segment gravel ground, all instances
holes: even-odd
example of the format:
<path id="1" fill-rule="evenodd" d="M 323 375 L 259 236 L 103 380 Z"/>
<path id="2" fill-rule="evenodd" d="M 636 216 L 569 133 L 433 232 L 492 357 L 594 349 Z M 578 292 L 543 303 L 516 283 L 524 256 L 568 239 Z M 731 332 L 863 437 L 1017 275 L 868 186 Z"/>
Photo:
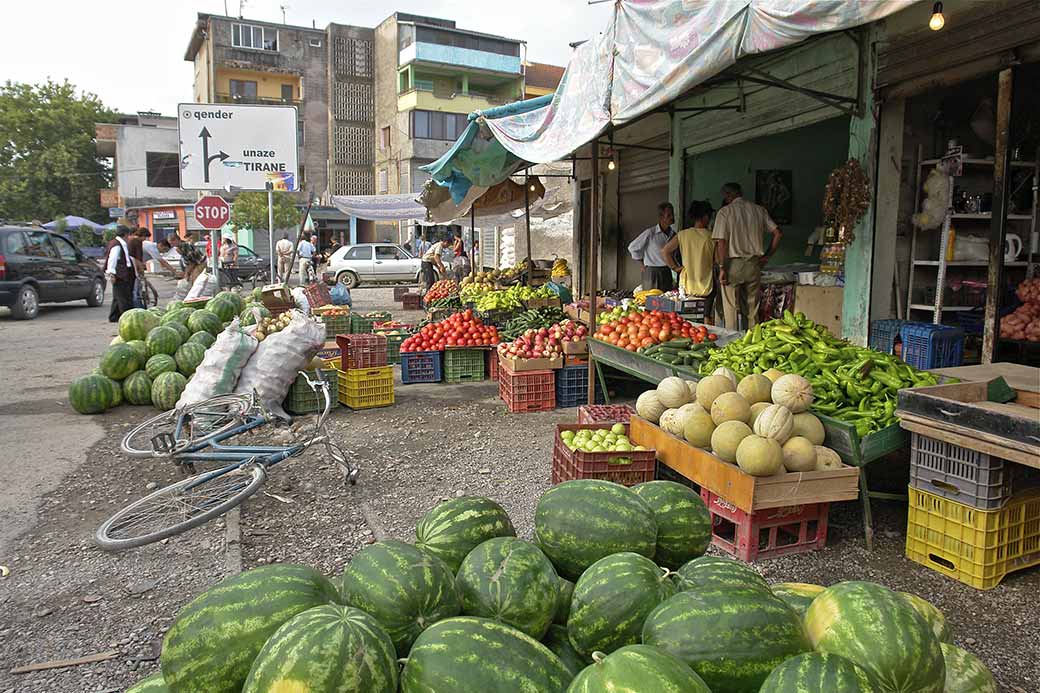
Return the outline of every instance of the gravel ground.
<path id="1" fill-rule="evenodd" d="M 57 490 L 42 498 L 35 526 L 12 543 L 11 575 L 0 583 L 0 691 L 63 693 L 117 692 L 156 668 L 159 642 L 179 607 L 225 575 L 224 524 L 218 521 L 163 543 L 114 555 L 96 550 L 90 538 L 102 519 L 122 504 L 145 493 L 148 483 L 166 484 L 176 478 L 172 470 L 153 463 L 130 462 L 118 453 L 119 440 L 128 425 L 144 418 L 152 410 L 121 407 L 98 418 L 107 435 L 89 451 L 87 464 L 66 476 Z M 268 483 L 241 508 L 242 558 L 245 568 L 278 561 L 309 563 L 335 577 L 362 546 L 384 537 L 413 540 L 415 521 L 440 500 L 463 494 L 487 495 L 503 503 L 522 536 L 531 537 L 536 499 L 548 487 L 552 423 L 573 421 L 573 409 L 525 415 L 507 415 L 493 384 L 397 385 L 395 407 L 355 412 L 338 407 L 331 418 L 332 431 L 363 469 L 357 486 L 345 486 L 337 468 L 312 452 L 274 468 Z M 795 581 L 828 584 L 847 579 L 867 579 L 927 597 L 946 613 L 958 644 L 977 654 L 990 666 L 1005 691 L 1040 691 L 1040 623 L 1033 605 L 1040 590 L 1040 570 L 1013 573 L 995 590 L 977 591 L 910 562 L 903 557 L 906 505 L 875 501 L 875 551 L 865 551 L 859 503 L 833 504 L 825 550 L 759 562 L 755 567 L 772 582 Z M 21 675 L 8 674 L 13 666 L 95 653 L 117 651 L 117 657 L 101 663 Z M 356 309 L 395 308 L 388 289 L 355 290 Z"/>

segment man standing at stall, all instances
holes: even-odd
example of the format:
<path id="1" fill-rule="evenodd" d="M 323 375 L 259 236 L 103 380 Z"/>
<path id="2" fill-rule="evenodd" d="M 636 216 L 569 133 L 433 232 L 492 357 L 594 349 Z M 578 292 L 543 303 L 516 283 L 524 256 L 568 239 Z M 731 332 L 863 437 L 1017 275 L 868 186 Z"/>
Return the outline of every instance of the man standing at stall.
<path id="1" fill-rule="evenodd" d="M 116 323 L 122 314 L 134 307 L 133 302 L 133 290 L 137 275 L 136 265 L 130 252 L 127 240 L 130 231 L 126 226 L 117 225 L 114 238 L 108 243 L 104 259 L 105 273 L 107 282 L 112 285 L 112 299 L 109 317 L 109 322 Z"/>
<path id="2" fill-rule="evenodd" d="M 760 295 L 761 269 L 778 248 L 782 236 L 782 232 L 763 207 L 743 199 L 741 186 L 736 182 L 723 184 L 722 190 L 723 206 L 716 215 L 712 237 L 716 242 L 716 258 L 720 268 L 719 279 L 722 288 L 723 306 L 726 329 L 739 330 L 739 316 L 744 315 L 747 329 L 758 323 Z M 765 250 L 764 237 L 767 232 L 773 236 L 769 249 Z"/>
<path id="3" fill-rule="evenodd" d="M 658 205 L 659 218 L 657 224 L 645 230 L 629 244 L 628 250 L 632 258 L 642 263 L 642 290 L 658 289 L 662 291 L 670 291 L 673 287 L 672 271 L 670 267 L 673 262 L 665 257 L 663 250 L 676 234 L 672 226 L 674 222 L 674 209 L 670 202 L 664 202 Z"/>

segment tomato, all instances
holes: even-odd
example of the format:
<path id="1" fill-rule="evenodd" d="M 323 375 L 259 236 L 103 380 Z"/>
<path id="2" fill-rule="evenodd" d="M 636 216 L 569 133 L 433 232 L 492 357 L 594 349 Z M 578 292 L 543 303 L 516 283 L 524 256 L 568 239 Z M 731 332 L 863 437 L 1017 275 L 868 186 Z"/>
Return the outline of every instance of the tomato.
<path id="1" fill-rule="evenodd" d="M 627 350 L 634 352 L 637 350 L 637 346 L 634 344 L 629 344 L 624 348 Z"/>
<path id="2" fill-rule="evenodd" d="M 706 338 L 709 341 L 713 342 L 717 340 L 718 339 L 718 335 L 713 333 L 709 333 Z"/>
<path id="3" fill-rule="evenodd" d="M 703 337 L 698 333 L 694 333 L 692 336 L 692 340 L 696 343 L 702 343 L 703 341 Z"/>

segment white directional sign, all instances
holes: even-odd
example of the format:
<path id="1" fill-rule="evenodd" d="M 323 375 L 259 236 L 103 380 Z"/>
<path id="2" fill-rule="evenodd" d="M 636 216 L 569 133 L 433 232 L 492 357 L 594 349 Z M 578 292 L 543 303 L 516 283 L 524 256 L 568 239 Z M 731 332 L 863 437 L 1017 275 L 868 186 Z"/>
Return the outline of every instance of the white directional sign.
<path id="1" fill-rule="evenodd" d="M 271 185 L 274 190 L 294 191 L 299 189 L 297 134 L 297 108 L 292 106 L 266 106 L 182 103 L 178 105 L 180 172 L 181 188 L 187 190 L 242 190 L 263 191 Z"/>

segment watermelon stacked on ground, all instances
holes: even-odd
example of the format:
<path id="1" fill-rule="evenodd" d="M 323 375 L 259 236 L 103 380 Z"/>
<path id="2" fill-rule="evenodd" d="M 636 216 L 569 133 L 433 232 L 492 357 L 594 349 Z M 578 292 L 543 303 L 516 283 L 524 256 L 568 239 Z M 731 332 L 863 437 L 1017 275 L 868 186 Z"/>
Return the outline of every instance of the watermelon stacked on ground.
<path id="1" fill-rule="evenodd" d="M 706 588 L 755 587 L 769 592 L 769 584 L 752 568 L 744 563 L 728 558 L 707 555 L 692 560 L 681 566 L 677 572 L 676 579 L 680 590 L 690 590 Z"/>
<path id="2" fill-rule="evenodd" d="M 577 675 L 592 661 L 581 656 L 570 642 L 566 627 L 558 624 L 552 624 L 540 642 L 558 656 L 573 677 Z"/>
<path id="3" fill-rule="evenodd" d="M 177 363 L 173 356 L 166 354 L 156 354 L 148 359 L 144 368 L 145 373 L 153 380 L 157 378 L 160 374 L 170 372 L 177 372 Z"/>
<path id="4" fill-rule="evenodd" d="M 559 588 L 559 596 L 554 616 L 553 622 L 562 625 L 566 625 L 569 615 L 575 584 L 569 580 L 561 577 Z"/>
<path id="5" fill-rule="evenodd" d="M 122 384 L 122 392 L 124 400 L 131 405 L 152 405 L 151 395 L 152 385 L 152 380 L 144 370 L 133 373 L 124 380 Z"/>
<path id="6" fill-rule="evenodd" d="M 579 673 L 567 689 L 568 693 L 602 693 L 606 691 L 642 691 L 657 693 L 712 693 L 702 678 L 683 661 L 657 648 L 636 644 L 621 648 L 608 655 L 596 653 L 594 662 Z"/>
<path id="7" fill-rule="evenodd" d="M 146 342 L 142 340 L 131 340 L 124 343 L 129 347 L 137 354 L 139 362 L 143 367 L 150 355 Z"/>
<path id="8" fill-rule="evenodd" d="M 136 350 L 125 343 L 109 346 L 102 354 L 99 364 L 103 375 L 119 382 L 137 370 L 143 365 Z"/>
<path id="9" fill-rule="evenodd" d="M 874 693 L 875 689 L 866 672 L 845 658 L 833 654 L 813 652 L 801 654 L 786 660 L 773 670 L 762 685 L 759 693 L 788 693 L 798 691 L 815 691 L 830 693 Z"/>
<path id="10" fill-rule="evenodd" d="M 181 345 L 175 353 L 175 359 L 179 372 L 189 378 L 193 375 L 196 369 L 202 362 L 205 356 L 206 347 L 201 344 L 188 342 Z"/>
<path id="11" fill-rule="evenodd" d="M 317 571 L 306 566 L 283 564 L 256 568 L 226 579 L 201 595 L 181 609 L 164 639 L 160 663 L 164 680 L 172 693 L 239 693 L 255 660 L 269 638 L 290 618 L 309 609 L 337 601 L 338 596 L 333 585 Z"/>
<path id="12" fill-rule="evenodd" d="M 257 302 L 251 302 L 246 304 L 242 311 L 239 312 L 240 325 L 245 326 L 256 324 L 258 317 L 261 319 L 271 317 L 271 313 L 269 309 L 261 303 Z"/>
<path id="13" fill-rule="evenodd" d="M 125 693 L 169 693 L 170 689 L 166 685 L 161 672 L 152 675 L 140 681 L 128 689 Z"/>
<path id="14" fill-rule="evenodd" d="M 110 387 L 105 376 L 98 374 L 90 374 L 76 379 L 70 384 L 68 397 L 71 405 L 80 414 L 93 414 L 102 413 L 112 405 L 112 395 Z"/>
<path id="15" fill-rule="evenodd" d="M 207 348 L 213 345 L 216 340 L 216 337 L 210 333 L 205 331 L 199 331 L 192 334 L 187 343 L 197 343 L 202 345 Z"/>
<path id="16" fill-rule="evenodd" d="M 457 573 L 464 558 L 477 546 L 487 540 L 497 537 L 516 537 L 516 532 L 505 510 L 498 503 L 483 497 L 465 496 L 440 503 L 428 512 L 416 526 L 416 547 L 443 560 L 453 573 Z"/>
<path id="17" fill-rule="evenodd" d="M 805 583 L 778 583 L 770 586 L 771 591 L 778 597 L 784 601 L 802 617 L 815 597 L 825 590 L 823 586 Z"/>
<path id="18" fill-rule="evenodd" d="M 161 354 L 173 355 L 183 342 L 180 333 L 176 329 L 166 325 L 162 325 L 152 329 L 145 340 L 148 347 L 150 356 Z"/>
<path id="19" fill-rule="evenodd" d="M 180 339 L 180 344 L 184 343 L 191 337 L 192 331 L 183 323 L 174 321 L 166 325 L 166 327 L 174 329 L 177 333 Z"/>
<path id="20" fill-rule="evenodd" d="M 671 481 L 653 481 L 634 485 L 631 490 L 652 509 L 657 526 L 657 536 L 654 560 L 659 565 L 675 570 L 687 562 L 704 554 L 711 539 L 711 518 L 707 507 L 698 494 L 688 487 Z"/>
<path id="21" fill-rule="evenodd" d="M 184 390 L 187 383 L 185 376 L 178 372 L 165 372 L 160 374 L 152 381 L 151 394 L 151 399 L 154 406 L 163 411 L 173 409 Z"/>
<path id="22" fill-rule="evenodd" d="M 221 323 L 228 322 L 240 312 L 241 308 L 237 302 L 229 297 L 227 293 L 222 293 L 210 300 L 205 310 L 216 315 L 219 319 Z"/>
<path id="23" fill-rule="evenodd" d="M 217 314 L 208 310 L 195 311 L 187 318 L 187 327 L 192 333 L 203 332 L 209 333 L 214 337 L 219 334 L 222 329 L 223 322 Z"/>
<path id="24" fill-rule="evenodd" d="M 195 310 L 186 306 L 172 311 L 168 310 L 160 320 L 160 325 L 167 325 L 172 322 L 178 322 L 184 324 L 186 324 L 190 316 Z"/>
<path id="25" fill-rule="evenodd" d="M 160 319 L 153 313 L 145 309 L 135 308 L 123 313 L 120 317 L 118 323 L 119 336 L 126 342 L 145 339 L 149 331 L 160 324 Z"/>
<path id="26" fill-rule="evenodd" d="M 930 626 L 934 634 L 941 642 L 952 643 L 952 635 L 944 615 L 940 610 L 929 601 L 911 593 L 905 592 L 899 592 L 900 596 L 904 597 L 917 612 Z"/>
<path id="27" fill-rule="evenodd" d="M 974 655 L 954 645 L 943 642 L 941 648 L 944 658 L 945 672 L 944 693 L 997 693 L 998 687 L 989 669 Z"/>
<path id="28" fill-rule="evenodd" d="M 330 604 L 312 608 L 297 614 L 283 624 L 266 642 L 253 662 L 242 693 L 271 693 L 277 691 L 306 690 L 315 693 L 350 691 L 373 693 L 396 693 L 398 684 L 398 666 L 394 646 L 389 636 L 373 617 L 356 608 Z"/>

